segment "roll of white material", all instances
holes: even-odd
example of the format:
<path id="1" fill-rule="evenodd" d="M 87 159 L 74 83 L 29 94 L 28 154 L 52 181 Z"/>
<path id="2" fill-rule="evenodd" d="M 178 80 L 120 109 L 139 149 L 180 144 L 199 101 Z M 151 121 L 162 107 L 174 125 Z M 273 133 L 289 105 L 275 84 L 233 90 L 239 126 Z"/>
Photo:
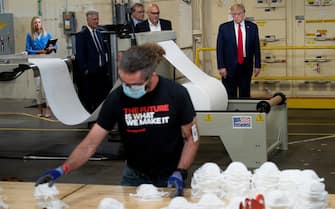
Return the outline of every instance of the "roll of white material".
<path id="1" fill-rule="evenodd" d="M 76 125 L 82 123 L 96 120 L 97 116 L 100 111 L 101 104 L 91 116 L 82 105 L 76 92 L 66 64 L 62 59 L 56 58 L 30 58 L 28 62 L 35 64 L 39 69 L 46 96 L 48 102 L 56 118 L 63 123 L 67 125 Z M 165 49 L 166 53 L 165 58 L 181 72 L 191 82 L 184 84 L 190 94 L 191 98 L 196 110 L 210 111 L 211 110 L 226 110 L 228 102 L 228 98 L 225 88 L 220 81 L 207 75 L 196 66 L 192 62 L 179 48 L 173 41 L 166 41 L 157 43 Z"/>
<path id="2" fill-rule="evenodd" d="M 66 64 L 62 59 L 56 58 L 30 58 L 28 62 L 35 64 L 39 69 L 41 77 L 47 100 L 51 108 L 53 113 L 58 120 L 67 125 L 74 125 L 86 122 L 95 120 L 101 108 L 99 108 L 91 115 L 88 113 L 81 103 L 75 89 Z"/>
<path id="3" fill-rule="evenodd" d="M 216 110 L 226 110 L 228 103 L 228 98 L 226 90 L 223 84 L 218 80 L 214 78 L 209 76 L 196 66 L 180 49 L 173 41 L 165 41 L 157 43 L 166 51 L 165 58 L 179 71 L 191 82 L 184 85 L 188 90 L 195 108 L 197 110 L 205 111 Z"/>

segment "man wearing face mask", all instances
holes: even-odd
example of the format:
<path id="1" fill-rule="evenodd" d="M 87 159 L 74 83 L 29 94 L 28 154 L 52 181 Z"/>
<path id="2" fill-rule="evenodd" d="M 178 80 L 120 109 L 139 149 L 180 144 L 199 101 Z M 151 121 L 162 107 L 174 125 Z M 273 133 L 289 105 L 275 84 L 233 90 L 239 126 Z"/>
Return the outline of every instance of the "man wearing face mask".
<path id="1" fill-rule="evenodd" d="M 122 84 L 110 94 L 104 103 L 96 123 L 86 137 L 75 149 L 63 165 L 42 175 L 37 181 L 36 185 L 48 182 L 50 186 L 61 176 L 82 166 L 95 152 L 97 148 L 111 129 L 117 122 L 126 155 L 126 163 L 121 184 L 129 186 L 138 186 L 142 184 L 153 184 L 158 187 L 176 186 L 178 195 L 182 194 L 184 182 L 187 176 L 187 171 L 194 160 L 199 144 L 199 138 L 196 121 L 196 114 L 190 97 L 186 89 L 178 83 L 159 76 L 155 71 L 158 64 L 163 58 L 165 51 L 159 45 L 151 43 L 140 46 L 134 46 L 123 53 L 119 58 L 119 76 Z"/>

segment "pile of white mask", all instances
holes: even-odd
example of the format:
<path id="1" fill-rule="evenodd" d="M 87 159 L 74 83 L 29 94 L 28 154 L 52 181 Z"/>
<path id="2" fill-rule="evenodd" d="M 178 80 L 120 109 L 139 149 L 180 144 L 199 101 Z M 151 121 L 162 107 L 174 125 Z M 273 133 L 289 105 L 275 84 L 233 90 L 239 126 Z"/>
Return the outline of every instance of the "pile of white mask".
<path id="1" fill-rule="evenodd" d="M 259 168 L 254 170 L 254 173 L 252 177 L 252 186 L 254 195 L 259 194 L 263 194 L 265 198 L 266 197 L 268 193 L 277 189 L 281 173 L 277 166 L 272 162 L 264 162 Z"/>
<path id="2" fill-rule="evenodd" d="M 309 170 L 287 169 L 281 171 L 280 176 L 277 187 L 273 190 L 266 193 L 265 196 L 265 201 L 268 209 L 273 209 L 326 209 L 328 206 L 328 193 L 325 189 L 324 179 L 318 177 L 314 170 Z"/>
<path id="3" fill-rule="evenodd" d="M 136 192 L 135 194 L 129 194 L 130 196 L 140 200 L 145 200 L 143 201 L 151 200 L 149 201 L 155 200 L 159 200 L 166 196 L 167 196 L 168 192 L 165 192 L 158 189 L 158 188 L 151 184 L 141 184 L 141 185 L 137 187 Z"/>
<path id="4" fill-rule="evenodd" d="M 266 209 L 326 209 L 328 205 L 328 193 L 325 189 L 324 179 L 319 177 L 314 170 L 310 169 L 305 170 L 291 169 L 279 170 L 275 163 L 269 162 L 263 163 L 259 168 L 254 170 L 254 175 L 249 171 L 243 163 L 237 162 L 232 162 L 223 173 L 217 164 L 210 163 L 206 163 L 194 172 L 191 183 L 192 193 L 192 197 L 200 198 L 207 193 L 213 193 L 223 200 L 223 198 L 229 201 L 239 199 L 249 198 L 259 194 L 263 194 L 265 201 Z M 230 208 L 231 203 L 225 208 Z"/>
<path id="5" fill-rule="evenodd" d="M 292 205 L 293 205 L 296 199 L 297 194 L 300 181 L 301 170 L 297 169 L 286 169 L 281 171 L 277 189 L 279 190 L 287 195 L 291 206 Z"/>
<path id="6" fill-rule="evenodd" d="M 224 209 L 225 207 L 225 203 L 214 194 L 209 193 L 207 194 L 203 194 L 198 203 L 194 204 L 193 208 L 191 209 Z"/>
<path id="7" fill-rule="evenodd" d="M 266 208 L 269 209 L 292 209 L 291 203 L 290 203 L 287 195 L 281 191 L 279 190 L 271 190 L 273 191 L 269 191 L 267 197 L 265 197 L 266 201 Z"/>
<path id="8" fill-rule="evenodd" d="M 45 209 L 59 209 L 68 208 L 69 206 L 65 204 L 65 203 L 58 199 L 58 195 L 59 193 L 55 185 L 54 185 L 51 187 L 48 186 L 48 183 L 44 183 L 46 184 L 41 184 L 36 187 L 35 186 L 34 196 L 36 199 L 38 208 Z"/>
<path id="9" fill-rule="evenodd" d="M 9 207 L 9 205 L 5 203 L 3 198 L 0 194 L 0 209 L 8 209 Z M 1 187 L 0 190 L 1 193 L 3 191 Z"/>
<path id="10" fill-rule="evenodd" d="M 219 198 L 223 198 L 230 199 L 234 197 L 247 197 L 250 193 L 251 179 L 252 175 L 250 171 L 246 167 L 243 163 L 237 162 L 233 162 L 228 166 L 226 170 L 222 172 L 222 171 L 218 165 L 214 163 L 206 163 L 194 172 L 191 182 L 191 191 L 192 197 L 199 198 L 204 194 L 209 193 L 216 194 Z"/>
<path id="11" fill-rule="evenodd" d="M 323 209 L 327 208 L 328 204 L 328 193 L 329 192 L 325 191 L 325 187 L 324 183 L 314 180 L 311 179 L 310 181 L 306 182 L 303 184 L 298 188 L 298 192 L 297 199 L 299 199 L 300 200 L 295 202 L 294 209 Z"/>
<path id="12" fill-rule="evenodd" d="M 315 172 L 314 170 L 302 170 L 299 174 L 298 180 L 299 179 L 297 188 L 296 199 L 300 200 L 299 201 L 295 201 L 294 207 L 292 208 L 297 209 L 324 209 L 328 207 L 328 193 L 325 188 L 326 188 L 325 184 L 323 183 L 324 179 L 319 177 Z"/>
<path id="13" fill-rule="evenodd" d="M 124 209 L 124 207 L 123 203 L 119 202 L 119 201 L 112 198 L 105 198 L 101 200 L 99 204 L 98 209 Z"/>
<path id="14" fill-rule="evenodd" d="M 169 204 L 166 208 L 160 208 L 163 209 L 225 209 L 225 203 L 214 194 L 210 193 L 205 193 L 207 194 L 203 194 L 197 203 L 191 203 L 187 201 L 184 197 L 176 197 L 171 200 Z"/>
<path id="15" fill-rule="evenodd" d="M 174 197 L 170 202 L 169 205 L 165 208 L 160 208 L 163 209 L 190 209 L 192 208 L 192 204 L 188 202 L 186 198 L 180 196 L 176 196 L 178 197 Z"/>
<path id="16" fill-rule="evenodd" d="M 203 165 L 194 172 L 191 182 L 191 189 L 192 187 L 191 193 L 192 197 L 200 198 L 203 194 L 210 193 L 216 194 L 218 197 L 223 198 L 224 196 L 223 183 L 223 178 L 222 171 L 217 164 L 210 162 L 208 162 Z"/>
<path id="17" fill-rule="evenodd" d="M 243 163 L 239 162 L 232 162 L 223 173 L 223 187 L 226 195 L 225 198 L 227 199 L 231 199 L 234 197 L 246 197 L 250 196 L 251 188 L 251 184 L 252 174 Z"/>

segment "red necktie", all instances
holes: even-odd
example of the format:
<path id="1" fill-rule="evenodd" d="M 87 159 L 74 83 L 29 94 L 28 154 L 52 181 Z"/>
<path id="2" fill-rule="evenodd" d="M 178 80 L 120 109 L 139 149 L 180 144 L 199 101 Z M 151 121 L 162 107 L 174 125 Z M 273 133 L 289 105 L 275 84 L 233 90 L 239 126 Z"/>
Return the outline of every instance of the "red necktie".
<path id="1" fill-rule="evenodd" d="M 243 40 L 242 35 L 241 24 L 238 24 L 238 63 L 241 64 L 242 64 L 244 59 L 243 52 Z"/>

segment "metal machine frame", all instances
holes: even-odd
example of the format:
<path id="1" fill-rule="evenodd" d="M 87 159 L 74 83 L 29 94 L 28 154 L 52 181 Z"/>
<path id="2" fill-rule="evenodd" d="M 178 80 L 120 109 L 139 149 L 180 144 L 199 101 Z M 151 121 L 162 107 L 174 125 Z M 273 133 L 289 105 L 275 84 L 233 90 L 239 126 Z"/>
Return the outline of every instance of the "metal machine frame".
<path id="1" fill-rule="evenodd" d="M 244 163 L 249 168 L 254 168 L 258 167 L 268 159 L 269 154 L 277 148 L 284 150 L 288 149 L 287 113 L 286 104 L 278 105 L 272 107 L 270 113 L 260 112 L 256 112 L 256 105 L 262 100 L 228 100 L 228 111 L 219 111 L 207 112 L 197 111 L 197 120 L 199 127 L 200 136 L 218 136 L 223 143 L 232 161 L 239 161 Z M 242 126 L 238 126 L 234 125 L 234 118 L 246 118 L 250 119 L 250 125 Z"/>

